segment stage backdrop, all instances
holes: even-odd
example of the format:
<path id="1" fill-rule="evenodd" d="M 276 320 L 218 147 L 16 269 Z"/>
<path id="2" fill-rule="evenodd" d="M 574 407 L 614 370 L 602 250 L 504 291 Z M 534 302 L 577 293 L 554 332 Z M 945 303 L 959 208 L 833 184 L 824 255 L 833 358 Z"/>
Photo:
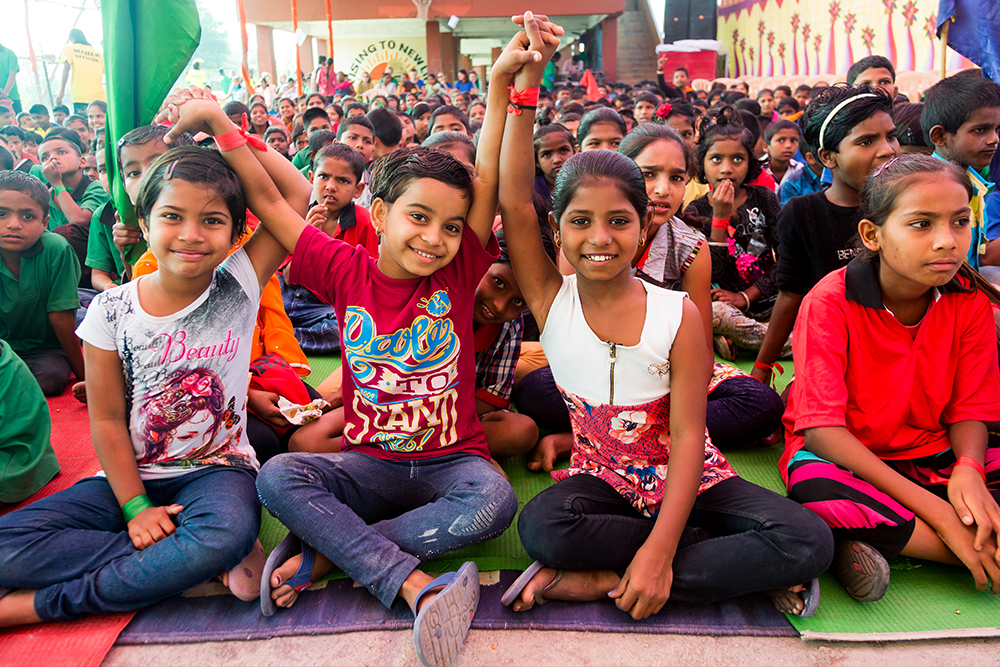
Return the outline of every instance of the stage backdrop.
<path id="1" fill-rule="evenodd" d="M 941 42 L 935 37 L 938 0 L 778 0 L 719 0 L 718 39 L 722 44 L 722 52 L 729 54 L 728 76 L 762 76 L 846 74 L 852 62 L 868 55 L 884 55 L 893 62 L 897 70 L 930 71 L 939 69 Z M 948 70 L 957 69 L 971 64 L 960 55 L 948 48 Z"/>
<path id="2" fill-rule="evenodd" d="M 375 39 L 334 39 L 334 59 L 337 69 L 345 71 L 351 80 L 357 80 L 362 72 L 369 72 L 373 81 L 378 81 L 387 66 L 392 67 L 397 80 L 402 81 L 406 70 L 416 66 L 422 78 L 426 73 L 426 37 L 410 37 L 394 39 L 390 37 Z"/>

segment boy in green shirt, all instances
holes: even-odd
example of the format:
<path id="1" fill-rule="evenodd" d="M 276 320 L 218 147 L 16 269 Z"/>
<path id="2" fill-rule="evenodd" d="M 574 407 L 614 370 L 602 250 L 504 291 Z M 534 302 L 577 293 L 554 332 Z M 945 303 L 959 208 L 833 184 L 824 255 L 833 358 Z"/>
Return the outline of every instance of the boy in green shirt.
<path id="1" fill-rule="evenodd" d="M 83 357 L 79 339 L 75 335 L 74 314 L 79 305 L 77 286 L 80 276 L 80 267 L 72 249 L 64 238 L 47 231 L 49 196 L 44 186 L 37 179 L 18 171 L 0 171 L 0 316 L 0 336 L 27 365 L 45 395 L 58 395 L 63 391 L 72 371 L 80 381 L 84 379 Z"/>
<path id="2" fill-rule="evenodd" d="M 125 271 L 122 255 L 113 242 L 113 225 L 115 224 L 116 212 L 113 201 L 109 201 L 94 212 L 90 224 L 85 265 L 92 270 L 91 281 L 94 290 L 101 292 L 120 284 Z M 108 193 L 109 187 L 104 151 L 104 132 L 99 134 L 95 155 L 100 186 Z"/>

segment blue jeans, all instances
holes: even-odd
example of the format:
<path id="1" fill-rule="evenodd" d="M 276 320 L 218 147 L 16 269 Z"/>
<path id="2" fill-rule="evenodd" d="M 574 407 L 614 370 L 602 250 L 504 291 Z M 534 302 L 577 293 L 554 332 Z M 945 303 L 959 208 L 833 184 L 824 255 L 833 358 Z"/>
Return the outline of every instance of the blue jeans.
<path id="1" fill-rule="evenodd" d="M 517 500 L 511 485 L 486 459 L 474 454 L 455 454 L 414 462 L 386 461 L 356 451 L 336 454 L 289 453 L 274 457 L 262 469 L 256 481 L 262 504 L 297 536 L 323 554 L 390 608 L 405 580 L 424 560 L 498 536 L 509 526 L 517 510 Z"/>
<path id="2" fill-rule="evenodd" d="M 314 294 L 303 286 L 289 285 L 279 273 L 279 278 L 285 310 L 293 326 L 294 335 L 303 351 L 308 354 L 335 354 L 341 352 L 338 321 L 333 307 L 323 302 Z"/>
<path id="3" fill-rule="evenodd" d="M 175 519 L 176 533 L 139 552 L 134 548 L 120 507 L 105 477 L 90 477 L 61 492 L 43 499 L 0 518 L 0 586 L 38 589 L 34 599 L 35 611 L 43 621 L 69 620 L 87 615 L 135 610 L 181 592 L 235 567 L 252 549 L 260 528 L 260 511 L 252 471 L 220 466 L 208 466 L 173 479 L 143 482 L 147 494 L 155 505 L 181 504 L 185 507 Z"/>
<path id="4" fill-rule="evenodd" d="M 791 500 L 736 477 L 724 480 L 698 495 L 673 560 L 673 580 L 670 599 L 679 602 L 712 602 L 748 593 L 804 584 L 827 569 L 833 558 L 833 538 L 830 530 L 817 515 Z M 609 484 L 591 475 L 578 474 L 547 488 L 526 504 L 518 520 L 518 531 L 528 555 L 555 568 L 578 570 L 615 570 L 622 574 L 652 531 L 655 520 L 642 515 Z"/>

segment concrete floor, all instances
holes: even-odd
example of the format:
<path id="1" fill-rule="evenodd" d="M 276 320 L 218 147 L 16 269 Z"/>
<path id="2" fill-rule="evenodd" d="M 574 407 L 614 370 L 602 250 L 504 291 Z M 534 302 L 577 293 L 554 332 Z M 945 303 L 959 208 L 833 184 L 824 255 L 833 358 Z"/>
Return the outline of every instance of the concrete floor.
<path id="1" fill-rule="evenodd" d="M 765 667 L 849 666 L 908 667 L 938 666 L 983 667 L 1000 665 L 1000 639 L 982 639 L 880 643 L 844 643 L 806 642 L 793 638 L 720 637 L 545 631 L 480 631 L 470 632 L 456 667 L 549 666 L 573 666 L 653 667 L 659 665 Z M 408 631 L 382 631 L 306 637 L 293 637 L 256 641 L 112 647 L 102 667 L 274 666 L 319 667 L 336 666 L 419 667 L 412 645 L 412 634 Z"/>

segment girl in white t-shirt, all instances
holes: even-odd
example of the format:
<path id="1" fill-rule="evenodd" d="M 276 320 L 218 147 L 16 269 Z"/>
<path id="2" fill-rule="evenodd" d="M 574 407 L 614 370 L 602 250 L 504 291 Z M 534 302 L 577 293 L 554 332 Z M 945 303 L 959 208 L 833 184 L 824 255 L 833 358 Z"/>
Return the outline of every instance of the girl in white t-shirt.
<path id="1" fill-rule="evenodd" d="M 557 482 L 526 504 L 517 525 L 525 550 L 537 560 L 502 597 L 519 612 L 548 599 L 581 600 L 614 599 L 617 606 L 637 620 L 658 612 L 668 600 L 705 603 L 755 591 L 768 591 L 779 610 L 810 615 L 818 602 L 818 584 L 812 583 L 832 559 L 832 537 L 822 524 L 790 500 L 740 479 L 707 436 L 705 425 L 708 352 L 700 311 L 685 295 L 644 283 L 631 275 L 631 261 L 646 237 L 648 200 L 642 174 L 633 161 L 608 149 L 585 152 L 568 159 L 557 177 L 551 219 L 566 259 L 576 274 L 563 277 L 545 253 L 534 229 L 535 210 L 520 196 L 533 182 L 532 117 L 516 113 L 508 117 L 501 157 L 500 209 L 515 274 L 541 331 L 541 343 L 570 414 L 574 439 L 570 469 L 552 473 Z M 526 65 L 514 79 L 515 91 L 537 87 L 542 76 L 542 66 Z"/>
<path id="2" fill-rule="evenodd" d="M 77 333 L 84 343 L 92 440 L 104 471 L 0 519 L 0 590 L 0 627 L 72 619 L 95 614 L 139 609 L 219 575 L 242 600 L 257 600 L 265 557 L 257 538 L 261 510 L 254 485 L 258 464 L 245 432 L 248 367 L 261 290 L 286 254 L 270 234 L 261 229 L 239 250 L 229 254 L 246 227 L 246 210 L 241 182 L 216 151 L 190 146 L 167 151 L 150 166 L 135 204 L 140 223 L 160 270 L 96 296 Z M 293 167 L 276 153 L 266 152 L 259 159 L 280 184 Z M 309 190 L 282 192 L 306 210 Z"/>

